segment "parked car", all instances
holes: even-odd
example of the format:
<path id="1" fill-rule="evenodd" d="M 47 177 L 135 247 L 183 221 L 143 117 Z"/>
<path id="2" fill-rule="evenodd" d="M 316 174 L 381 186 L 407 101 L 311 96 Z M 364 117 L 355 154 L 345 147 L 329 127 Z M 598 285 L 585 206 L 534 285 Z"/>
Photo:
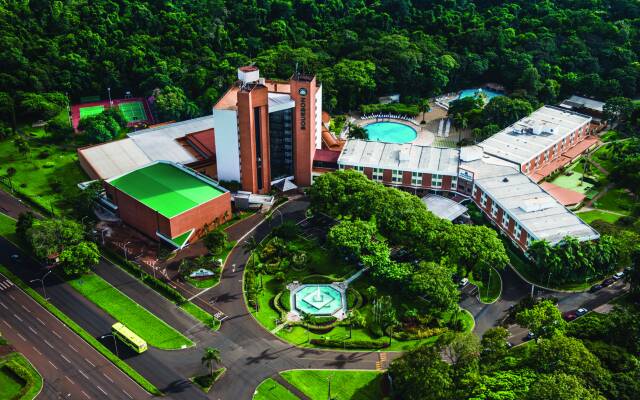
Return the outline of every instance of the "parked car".
<path id="1" fill-rule="evenodd" d="M 533 339 L 535 338 L 535 334 L 533 332 L 529 331 L 525 337 L 523 339 L 524 341 L 528 341 Z"/>
<path id="2" fill-rule="evenodd" d="M 586 308 L 579 308 L 576 312 L 576 317 L 580 317 L 584 315 L 590 311 Z"/>
<path id="3" fill-rule="evenodd" d="M 563 314 L 563 319 L 565 319 L 567 321 L 571 321 L 577 318 L 577 314 L 576 311 L 569 311 L 564 313 Z"/>
<path id="4" fill-rule="evenodd" d="M 612 278 L 608 278 L 602 282 L 602 286 L 605 287 L 609 286 L 615 282 L 616 281 Z"/>
<path id="5" fill-rule="evenodd" d="M 620 271 L 622 272 L 618 272 L 611 277 L 615 280 L 618 280 L 624 277 L 624 272 Z"/>
<path id="6" fill-rule="evenodd" d="M 509 349 L 513 347 L 515 345 L 512 342 L 508 341 L 506 343 L 507 348 L 509 348 Z"/>
<path id="7" fill-rule="evenodd" d="M 601 284 L 595 284 L 597 285 L 593 285 L 589 290 L 589 292 L 594 293 L 598 291 L 603 288 L 603 285 Z"/>
<path id="8" fill-rule="evenodd" d="M 469 279 L 467 278 L 462 278 L 459 283 L 459 287 L 462 288 L 469 284 Z"/>

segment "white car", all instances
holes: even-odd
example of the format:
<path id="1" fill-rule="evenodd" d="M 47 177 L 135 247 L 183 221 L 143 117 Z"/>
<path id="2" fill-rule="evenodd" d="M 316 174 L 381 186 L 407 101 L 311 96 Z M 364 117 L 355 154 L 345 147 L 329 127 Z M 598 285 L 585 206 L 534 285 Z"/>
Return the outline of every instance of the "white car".
<path id="1" fill-rule="evenodd" d="M 585 315 L 589 310 L 585 308 L 579 308 L 576 312 L 576 316 L 579 317 Z"/>
<path id="2" fill-rule="evenodd" d="M 459 283 L 459 287 L 464 287 L 469 283 L 469 279 L 468 278 L 465 278 L 461 279 Z"/>
<path id="3" fill-rule="evenodd" d="M 612 279 L 618 280 L 622 278 L 623 276 L 624 278 L 624 272 L 620 271 L 622 272 L 618 272 L 612 276 L 614 278 Z"/>

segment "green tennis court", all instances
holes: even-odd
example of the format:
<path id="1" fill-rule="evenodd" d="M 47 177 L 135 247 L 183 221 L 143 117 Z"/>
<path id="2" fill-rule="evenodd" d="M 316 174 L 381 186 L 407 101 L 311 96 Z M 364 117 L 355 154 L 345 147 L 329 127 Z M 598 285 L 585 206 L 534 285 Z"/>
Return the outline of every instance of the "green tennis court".
<path id="1" fill-rule="evenodd" d="M 104 111 L 105 107 L 102 105 L 97 105 L 99 106 L 94 106 L 82 107 L 79 109 L 80 113 L 80 119 L 81 119 L 89 117 L 100 114 Z"/>
<path id="2" fill-rule="evenodd" d="M 122 112 L 127 122 L 143 121 L 148 119 L 143 106 L 142 102 L 138 101 L 134 102 L 119 103 L 118 107 Z"/>
<path id="3" fill-rule="evenodd" d="M 167 218 L 171 218 L 199 205 L 209 201 L 221 195 L 223 192 L 211 184 L 190 174 L 183 170 L 170 164 L 157 163 L 133 171 L 108 182 L 114 187 L 134 198 Z"/>

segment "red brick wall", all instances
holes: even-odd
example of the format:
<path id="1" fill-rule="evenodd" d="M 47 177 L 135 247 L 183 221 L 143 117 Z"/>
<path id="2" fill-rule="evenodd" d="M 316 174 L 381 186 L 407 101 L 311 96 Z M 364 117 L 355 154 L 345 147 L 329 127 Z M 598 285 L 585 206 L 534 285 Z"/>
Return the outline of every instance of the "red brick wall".
<path id="1" fill-rule="evenodd" d="M 444 175 L 442 179 L 442 189 L 445 190 L 449 190 L 451 189 L 451 185 L 452 177 L 447 175 Z"/>
<path id="2" fill-rule="evenodd" d="M 364 168 L 364 173 L 367 178 L 372 179 L 373 168 L 367 167 Z"/>
<path id="3" fill-rule="evenodd" d="M 208 224 L 212 228 L 228 220 L 231 216 L 231 200 L 230 193 L 226 192 L 221 195 L 197 207 L 187 211 L 171 219 L 170 224 L 171 231 L 169 236 L 173 237 L 177 236 L 192 228 L 196 228 L 195 237 L 200 237 L 204 232 L 204 227 Z M 213 224 L 217 220 L 217 224 Z"/>
<path id="4" fill-rule="evenodd" d="M 270 190 L 269 155 L 268 126 L 268 111 L 267 107 L 268 99 L 268 91 L 266 87 L 257 87 L 249 92 L 243 91 L 239 91 L 237 99 L 241 166 L 241 182 L 243 190 L 250 191 L 254 193 L 258 193 L 258 179 L 262 179 L 263 187 L 260 193 L 265 193 Z M 256 150 L 254 108 L 261 107 L 261 134 L 262 176 L 257 177 L 257 165 Z"/>
<path id="5" fill-rule="evenodd" d="M 158 229 L 158 221 L 156 212 L 125 193 L 107 183 L 104 184 L 108 192 L 112 194 L 111 199 L 118 207 L 118 214 L 122 220 L 153 239 L 157 240 L 156 233 Z"/>
<path id="6" fill-rule="evenodd" d="M 383 182 L 386 183 L 391 183 L 392 177 L 392 171 L 387 169 L 384 169 L 383 172 Z"/>
<path id="7" fill-rule="evenodd" d="M 425 173 L 423 174 L 422 183 L 422 187 L 431 187 L 432 181 L 432 175 L 427 173 Z"/>
<path id="8" fill-rule="evenodd" d="M 402 180 L 402 184 L 406 186 L 411 186 L 412 174 L 411 172 L 403 171 Z"/>
<path id="9" fill-rule="evenodd" d="M 310 186 L 313 157 L 315 153 L 315 132 L 316 128 L 315 115 L 317 85 L 315 77 L 310 80 L 306 80 L 302 79 L 298 80 L 295 77 L 290 80 L 290 94 L 296 105 L 294 113 L 294 125 L 293 129 L 294 143 L 294 177 L 297 185 L 302 186 Z M 307 92 L 306 96 L 300 95 L 300 89 L 305 88 Z M 303 111 L 305 123 L 303 128 L 302 124 L 302 115 Z"/>

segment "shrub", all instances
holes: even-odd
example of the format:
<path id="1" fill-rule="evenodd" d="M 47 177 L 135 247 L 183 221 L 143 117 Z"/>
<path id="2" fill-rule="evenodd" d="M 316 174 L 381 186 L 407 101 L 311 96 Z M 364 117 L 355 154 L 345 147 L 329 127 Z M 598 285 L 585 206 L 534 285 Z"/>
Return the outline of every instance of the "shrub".
<path id="1" fill-rule="evenodd" d="M 311 339 L 310 343 L 318 346 L 334 348 L 355 349 L 380 349 L 385 348 L 389 345 L 387 340 L 374 340 L 370 341 L 360 340 L 346 340 L 324 339 Z"/>
<path id="2" fill-rule="evenodd" d="M 363 114 L 380 113 L 382 112 L 387 113 L 400 114 L 404 115 L 415 116 L 419 114 L 418 106 L 414 104 L 392 103 L 388 104 L 370 104 L 361 106 L 361 110 Z"/>
<path id="3" fill-rule="evenodd" d="M 417 329 L 407 331 L 407 330 L 395 332 L 393 333 L 393 337 L 398 340 L 404 341 L 413 340 L 417 340 L 439 335 L 440 335 L 448 331 L 450 329 L 443 327 L 437 327 L 433 328 Z"/>
<path id="4" fill-rule="evenodd" d="M 292 240 L 296 238 L 300 231 L 299 226 L 293 221 L 289 220 L 285 220 L 282 224 L 277 227 L 273 229 L 273 235 L 282 239 L 287 240 Z"/>
<path id="5" fill-rule="evenodd" d="M 315 316 L 311 315 L 309 319 L 309 323 L 312 325 L 320 327 L 324 327 L 325 326 L 330 325 L 337 321 L 337 318 L 333 316 Z"/>
<path id="6" fill-rule="evenodd" d="M 356 289 L 352 288 L 348 288 L 347 293 L 347 305 L 350 310 L 356 309 L 362 306 L 363 302 L 363 298 L 362 296 Z"/>

